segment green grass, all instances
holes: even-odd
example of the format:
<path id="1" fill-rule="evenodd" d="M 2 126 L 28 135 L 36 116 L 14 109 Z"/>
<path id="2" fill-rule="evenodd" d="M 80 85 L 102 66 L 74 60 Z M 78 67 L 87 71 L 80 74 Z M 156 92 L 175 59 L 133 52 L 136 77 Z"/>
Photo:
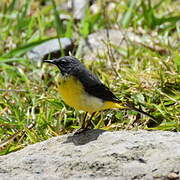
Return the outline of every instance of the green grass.
<path id="1" fill-rule="evenodd" d="M 137 112 L 127 111 L 109 110 L 98 114 L 94 120 L 94 128 L 103 128 L 107 130 L 134 129 L 154 129 L 176 131 L 180 131 L 180 60 L 179 49 L 180 19 L 177 6 L 178 7 L 179 1 L 167 0 L 163 1 L 157 0 L 149 1 L 133 0 L 118 2 L 120 1 L 102 0 L 96 2 L 101 8 L 94 14 L 90 13 L 90 9 L 87 9 L 85 18 L 79 22 L 75 22 L 72 18 L 65 23 L 61 22 L 58 15 L 63 12 L 58 8 L 60 6 L 53 0 L 46 0 L 47 6 L 42 3 L 46 1 L 12 0 L 10 1 L 3 1 L 0 10 L 0 156 L 22 148 L 27 145 L 45 140 L 51 137 L 68 133 L 79 127 L 79 122 L 83 116 L 83 112 L 79 112 L 68 106 L 61 100 L 56 90 L 56 78 L 58 74 L 58 70 L 47 65 L 32 62 L 26 57 L 26 52 L 49 39 L 57 37 L 77 37 L 76 46 L 81 39 L 98 30 L 106 28 L 110 28 L 121 29 L 122 27 L 129 28 L 135 32 L 149 34 L 154 42 L 158 39 L 160 43 L 158 45 L 159 48 L 141 44 L 129 43 L 127 51 L 121 51 L 120 47 L 111 46 L 110 48 L 119 52 L 119 58 L 114 58 L 111 54 L 107 54 L 102 60 L 93 62 L 87 67 L 102 79 L 122 101 L 127 99 L 134 102 L 137 106 L 157 117 L 157 122 L 154 122 L 148 118 L 140 116 Z M 113 2 L 115 6 L 108 6 Z M 108 66 L 109 61 L 113 68 Z"/>

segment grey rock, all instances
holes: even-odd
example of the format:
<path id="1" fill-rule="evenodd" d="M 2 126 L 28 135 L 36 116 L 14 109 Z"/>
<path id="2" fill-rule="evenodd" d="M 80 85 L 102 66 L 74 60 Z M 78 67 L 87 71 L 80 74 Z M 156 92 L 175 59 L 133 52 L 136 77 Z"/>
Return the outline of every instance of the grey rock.
<path id="1" fill-rule="evenodd" d="M 108 43 L 112 45 L 112 44 L 118 46 L 123 45 L 121 44 L 123 39 L 123 34 L 121 31 L 117 30 L 109 30 L 109 39 L 108 39 L 106 30 L 101 30 L 89 35 L 86 41 L 80 42 L 84 45 L 82 45 L 82 49 L 80 50 L 81 54 L 84 58 L 86 60 L 93 60 L 97 58 L 98 57 L 104 57 L 107 53 L 108 55 L 108 46 L 107 48 Z"/>
<path id="2" fill-rule="evenodd" d="M 76 20 L 80 20 L 84 18 L 86 9 L 88 7 L 90 0 L 72 0 L 73 15 Z"/>
<path id="3" fill-rule="evenodd" d="M 81 57 L 82 55 L 85 60 L 94 60 L 98 58 L 108 57 L 107 56 L 108 53 L 109 55 L 109 50 L 110 48 L 114 57 L 115 58 L 119 58 L 119 55 L 126 55 L 127 51 L 127 49 L 132 45 L 129 43 L 134 43 L 138 45 L 142 44 L 141 45 L 148 46 L 152 47 L 154 44 L 152 37 L 146 34 L 142 35 L 139 35 L 129 30 L 122 29 L 120 30 L 108 29 L 110 30 L 101 30 L 96 32 L 89 35 L 86 41 L 81 42 L 81 49 L 79 50 Z M 158 43 L 158 39 L 156 37 L 157 42 L 155 43 Z"/>
<path id="4" fill-rule="evenodd" d="M 22 150 L 0 157 L 0 179 L 3 180 L 9 179 L 14 180 L 24 179 L 31 180 L 56 180 L 63 179 L 74 180 L 82 179 L 115 180 L 142 179 L 146 180 L 157 179 L 170 179 L 168 178 L 180 179 L 180 133 L 155 131 L 150 132 L 146 131 L 130 131 L 108 132 L 101 130 L 90 130 L 78 135 L 72 135 L 72 134 L 55 137 L 43 142 L 28 146 Z"/>
<path id="5" fill-rule="evenodd" d="M 68 0 L 64 1 L 64 2 L 60 4 L 59 8 L 61 13 L 60 12 L 59 18 L 63 21 L 70 20 L 72 17 L 71 13 L 73 10 L 72 4 L 71 0 Z"/>
<path id="6" fill-rule="evenodd" d="M 28 58 L 32 60 L 39 61 L 43 59 L 43 58 L 47 58 L 50 55 L 51 58 L 56 58 L 60 57 L 60 46 L 58 40 L 59 39 L 54 39 L 47 41 L 37 46 L 31 50 L 27 53 Z M 73 43 L 71 39 L 67 38 L 60 38 L 60 41 L 62 49 L 67 52 L 73 49 Z"/>
<path id="7" fill-rule="evenodd" d="M 63 3 L 61 3 L 59 7 L 61 10 L 72 11 L 72 2 L 71 1 L 73 0 L 68 0 L 64 1 Z"/>
<path id="8" fill-rule="evenodd" d="M 62 9 L 68 11 L 70 14 L 72 11 L 73 19 L 77 21 L 78 21 L 84 18 L 85 16 L 86 9 L 92 4 L 93 4 L 95 0 L 66 0 L 65 2 L 60 5 L 60 9 Z M 61 14 L 60 17 L 60 19 L 64 20 L 72 18 L 66 14 Z"/>

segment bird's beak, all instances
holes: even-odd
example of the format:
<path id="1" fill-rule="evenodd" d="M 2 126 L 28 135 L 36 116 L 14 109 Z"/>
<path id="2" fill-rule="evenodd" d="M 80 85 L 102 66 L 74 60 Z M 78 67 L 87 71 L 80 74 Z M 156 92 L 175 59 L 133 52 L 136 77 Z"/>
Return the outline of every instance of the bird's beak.
<path id="1" fill-rule="evenodd" d="M 56 64 L 56 60 L 55 62 L 56 59 L 52 60 L 43 60 L 43 64 L 44 62 L 52 64 Z"/>

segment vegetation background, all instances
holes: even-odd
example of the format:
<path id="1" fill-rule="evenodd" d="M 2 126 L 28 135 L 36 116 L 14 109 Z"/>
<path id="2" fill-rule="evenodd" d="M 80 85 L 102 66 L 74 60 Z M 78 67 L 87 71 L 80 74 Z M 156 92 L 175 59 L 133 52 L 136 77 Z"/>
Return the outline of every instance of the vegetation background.
<path id="1" fill-rule="evenodd" d="M 104 81 L 115 93 L 121 100 L 130 99 L 139 107 L 157 117 L 157 122 L 154 122 L 146 117 L 142 117 L 137 113 L 129 111 L 125 111 L 109 110 L 100 114 L 93 120 L 94 128 L 102 128 L 107 130 L 132 129 L 156 129 L 163 130 L 180 131 L 180 51 L 180 0 L 174 0 L 99 0 L 95 1 L 98 8 L 96 12 L 92 12 L 90 7 L 86 9 L 85 17 L 77 22 L 73 17 L 72 13 L 61 9 L 61 4 L 66 1 L 44 0 L 1 0 L 0 13 L 0 156 L 22 148 L 27 145 L 45 140 L 51 137 L 71 132 L 78 127 L 78 122 L 83 116 L 83 112 L 78 112 L 67 106 L 61 100 L 56 90 L 55 76 L 58 74 L 58 70 L 49 65 L 30 61 L 27 56 L 27 52 L 38 45 L 50 39 L 61 37 L 76 38 L 74 50 L 70 53 L 81 58 L 81 54 L 77 55 L 76 50 L 80 44 L 80 39 L 85 39 L 92 33 L 102 29 L 127 29 L 140 34 L 146 34 L 150 35 L 153 41 L 159 40 L 158 48 L 155 46 L 131 44 L 127 50 L 116 59 L 108 58 L 114 66 L 116 70 L 107 68 L 107 62 L 102 60 L 92 62 L 88 67 Z M 60 19 L 62 13 L 66 14 L 71 17 L 64 22 Z"/>

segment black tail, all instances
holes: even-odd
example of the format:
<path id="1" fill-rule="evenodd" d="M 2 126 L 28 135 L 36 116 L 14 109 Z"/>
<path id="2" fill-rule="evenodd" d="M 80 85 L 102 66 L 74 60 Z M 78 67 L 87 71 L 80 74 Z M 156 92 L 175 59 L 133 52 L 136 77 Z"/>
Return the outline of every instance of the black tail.
<path id="1" fill-rule="evenodd" d="M 126 101 L 125 105 L 128 109 L 133 110 L 140 113 L 145 115 L 151 118 L 156 121 L 156 118 L 148 113 L 143 111 L 144 110 L 141 110 L 135 107 L 134 104 L 127 102 Z"/>

